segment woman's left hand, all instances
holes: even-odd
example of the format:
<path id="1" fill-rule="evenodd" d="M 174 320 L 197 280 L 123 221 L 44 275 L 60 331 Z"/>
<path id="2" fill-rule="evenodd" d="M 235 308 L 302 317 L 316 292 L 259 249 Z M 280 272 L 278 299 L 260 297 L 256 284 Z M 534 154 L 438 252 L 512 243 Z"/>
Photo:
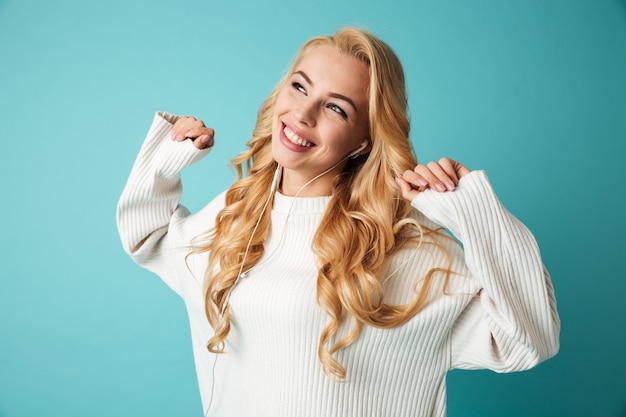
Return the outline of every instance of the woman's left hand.
<path id="1" fill-rule="evenodd" d="M 419 164 L 412 170 L 405 171 L 402 177 L 397 177 L 396 181 L 400 187 L 403 197 L 411 202 L 420 192 L 430 188 L 439 192 L 453 191 L 462 177 L 470 173 L 470 170 L 462 164 L 448 158 L 443 158 L 436 162 L 432 161 L 427 164 Z"/>

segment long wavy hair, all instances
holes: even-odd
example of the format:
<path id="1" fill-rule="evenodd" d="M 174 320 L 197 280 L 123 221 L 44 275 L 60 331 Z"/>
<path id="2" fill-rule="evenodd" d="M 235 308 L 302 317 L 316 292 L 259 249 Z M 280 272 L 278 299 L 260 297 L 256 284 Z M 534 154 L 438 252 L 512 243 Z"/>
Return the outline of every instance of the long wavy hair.
<path id="1" fill-rule="evenodd" d="M 334 181 L 331 199 L 312 242 L 312 249 L 318 260 L 317 301 L 330 318 L 319 339 L 318 355 L 326 375 L 340 380 L 346 377 L 346 370 L 332 355 L 356 341 L 364 324 L 380 328 L 393 328 L 407 322 L 423 308 L 427 300 L 434 274 L 444 272 L 446 283 L 450 273 L 449 265 L 431 269 L 424 278 L 412 301 L 402 305 L 389 305 L 384 302 L 384 287 L 381 280 L 392 254 L 410 244 L 417 246 L 425 241 L 424 235 L 440 231 L 425 228 L 410 216 L 412 206 L 402 196 L 394 178 L 417 164 L 409 137 L 409 123 L 404 75 L 400 61 L 388 45 L 370 33 L 359 29 L 345 28 L 330 36 L 316 37 L 305 43 L 294 60 L 289 71 L 260 107 L 256 124 L 247 150 L 231 160 L 239 178 L 226 193 L 225 206 L 217 216 L 215 227 L 197 240 L 191 253 L 209 252 L 209 263 L 205 275 L 205 301 L 206 315 L 215 332 L 208 344 L 209 351 L 222 354 L 230 328 L 231 314 L 227 298 L 241 270 L 249 270 L 260 260 L 264 252 L 264 242 L 270 229 L 270 212 L 263 210 L 277 165 L 271 154 L 272 120 L 277 96 L 305 55 L 320 45 L 332 45 L 342 53 L 364 62 L 369 67 L 369 137 L 372 145 L 369 154 L 350 160 Z M 345 337 L 334 341 L 340 326 L 349 314 L 355 323 Z M 258 227 L 246 256 L 250 235 L 238 231 L 253 229 L 258 221 Z M 445 253 L 444 247 L 427 239 Z"/>

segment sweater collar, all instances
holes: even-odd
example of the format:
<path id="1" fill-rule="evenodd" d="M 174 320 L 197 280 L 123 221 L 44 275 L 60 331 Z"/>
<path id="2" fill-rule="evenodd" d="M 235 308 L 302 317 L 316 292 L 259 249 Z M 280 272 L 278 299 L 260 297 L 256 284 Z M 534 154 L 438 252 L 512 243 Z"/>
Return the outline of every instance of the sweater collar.
<path id="1" fill-rule="evenodd" d="M 311 197 L 296 197 L 286 196 L 277 191 L 274 196 L 273 211 L 285 214 L 319 214 L 323 213 L 332 197 L 331 196 Z"/>

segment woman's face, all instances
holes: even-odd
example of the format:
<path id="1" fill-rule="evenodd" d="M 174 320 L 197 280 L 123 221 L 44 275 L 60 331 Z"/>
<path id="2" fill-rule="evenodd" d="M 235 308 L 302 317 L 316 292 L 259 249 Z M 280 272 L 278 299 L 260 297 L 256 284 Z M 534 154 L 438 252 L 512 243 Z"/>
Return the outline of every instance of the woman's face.
<path id="1" fill-rule="evenodd" d="M 274 112 L 272 136 L 272 151 L 274 159 L 283 167 L 283 193 L 293 195 L 300 186 L 348 156 L 352 152 L 356 150 L 367 137 L 368 115 L 368 97 L 369 77 L 367 65 L 355 58 L 343 55 L 333 46 L 323 45 L 315 48 L 305 55 L 278 96 Z M 334 176 L 341 171 L 346 162 L 344 159 L 336 168 L 310 185 L 302 195 L 322 195 L 328 193 Z"/>

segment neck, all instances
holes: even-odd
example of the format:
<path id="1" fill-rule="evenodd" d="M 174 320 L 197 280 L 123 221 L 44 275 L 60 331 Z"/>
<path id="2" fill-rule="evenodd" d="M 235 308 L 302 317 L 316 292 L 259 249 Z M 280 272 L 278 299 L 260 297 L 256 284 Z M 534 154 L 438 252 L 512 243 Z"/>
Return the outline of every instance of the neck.
<path id="1" fill-rule="evenodd" d="M 311 197 L 326 196 L 331 194 L 333 177 L 329 176 L 320 178 L 307 185 L 311 178 L 306 178 L 295 173 L 284 170 L 282 178 L 281 191 L 282 194 L 288 196 Z"/>
<path id="2" fill-rule="evenodd" d="M 317 174 L 305 173 L 300 172 L 283 168 L 282 177 L 282 185 L 281 190 L 282 194 L 287 196 L 310 197 L 314 197 L 327 196 L 332 194 L 333 183 L 335 178 L 341 171 L 345 164 L 339 163 L 327 170 Z"/>

